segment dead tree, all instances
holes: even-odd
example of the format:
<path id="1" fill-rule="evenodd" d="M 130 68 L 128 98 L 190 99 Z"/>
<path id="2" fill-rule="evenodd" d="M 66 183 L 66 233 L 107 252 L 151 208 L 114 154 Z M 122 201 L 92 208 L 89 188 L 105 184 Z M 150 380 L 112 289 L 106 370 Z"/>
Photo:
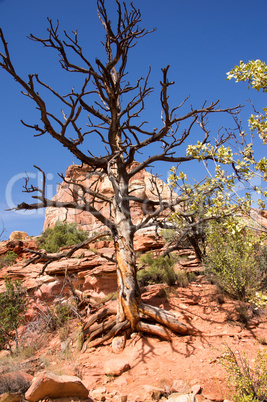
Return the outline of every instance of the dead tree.
<path id="1" fill-rule="evenodd" d="M 162 76 L 160 96 L 162 127 L 151 130 L 147 129 L 145 122 L 140 116 L 144 109 L 147 96 L 151 94 L 153 89 L 148 85 L 149 73 L 134 84 L 127 81 L 128 54 L 138 40 L 152 32 L 140 27 L 141 15 L 132 3 L 129 7 L 118 0 L 112 2 L 117 8 L 117 21 L 111 22 L 108 16 L 105 0 L 97 0 L 98 15 L 105 31 L 105 39 L 104 44 L 107 59 L 91 61 L 91 56 L 85 54 L 79 42 L 77 32 L 70 35 L 66 32 L 60 38 L 59 25 L 48 19 L 48 37 L 43 39 L 30 34 L 30 39 L 58 52 L 62 69 L 79 74 L 83 81 L 79 92 L 75 89 L 66 94 L 61 94 L 40 79 L 39 74 L 29 75 L 26 80 L 19 75 L 12 62 L 7 43 L 1 30 L 0 35 L 3 47 L 0 66 L 16 80 L 23 89 L 23 93 L 33 101 L 40 113 L 40 124 L 22 123 L 36 132 L 35 136 L 48 134 L 63 145 L 84 165 L 88 165 L 100 177 L 107 176 L 114 190 L 114 196 L 110 198 L 97 192 L 97 186 L 88 188 L 81 183 L 76 183 L 78 191 L 72 202 L 53 201 L 46 198 L 46 177 L 43 171 L 43 188 L 37 188 L 27 182 L 25 187 L 27 192 L 33 193 L 34 203 L 23 202 L 17 206 L 15 210 L 26 210 L 44 208 L 48 206 L 70 208 L 89 212 L 108 228 L 113 238 L 117 265 L 118 303 L 116 319 L 108 320 L 107 333 L 101 338 L 104 327 L 96 333 L 98 338 L 93 345 L 99 344 L 125 330 L 142 331 L 168 338 L 164 326 L 180 334 L 186 334 L 188 330 L 187 326 L 178 322 L 174 315 L 166 311 L 147 305 L 142 302 L 136 275 L 136 260 L 133 241 L 136 232 L 156 222 L 165 210 L 184 201 L 177 196 L 167 202 L 158 193 L 158 200 L 145 200 L 132 196 L 129 190 L 129 181 L 143 169 L 158 161 L 177 163 L 185 163 L 193 160 L 194 156 L 179 155 L 179 147 L 184 144 L 196 125 L 204 134 L 198 138 L 204 144 L 210 140 L 210 134 L 206 126 L 208 115 L 214 113 L 235 113 L 234 109 L 220 109 L 217 102 L 195 109 L 191 107 L 186 114 L 178 115 L 185 101 L 175 108 L 170 108 L 168 90 L 175 83 L 168 80 L 169 66 L 162 68 Z M 138 224 L 132 223 L 130 205 L 131 200 L 140 204 L 149 203 L 152 211 Z M 46 90 L 62 103 L 62 113 L 57 114 L 50 111 L 44 94 Z M 159 145 L 158 152 L 146 158 L 139 164 L 133 163 L 143 149 L 155 144 Z M 103 201 L 109 204 L 113 214 L 108 217 L 103 215 L 96 204 Z M 94 154 L 95 149 L 90 145 L 97 136 L 103 144 L 104 154 Z M 96 315 L 91 318 L 90 325 L 110 314 L 107 308 L 100 317 Z M 148 324 L 143 317 L 148 317 L 161 325 Z M 228 138 L 220 137 L 216 146 L 223 144 Z M 188 122 L 188 128 L 180 130 L 180 123 Z M 83 113 L 88 116 L 85 125 Z M 204 159 L 212 159 L 211 155 Z"/>

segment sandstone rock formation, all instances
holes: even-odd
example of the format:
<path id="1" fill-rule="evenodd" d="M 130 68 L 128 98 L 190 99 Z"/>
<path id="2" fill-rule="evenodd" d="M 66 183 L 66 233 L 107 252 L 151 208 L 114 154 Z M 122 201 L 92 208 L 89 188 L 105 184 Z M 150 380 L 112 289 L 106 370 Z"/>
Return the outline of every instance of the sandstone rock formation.
<path id="1" fill-rule="evenodd" d="M 63 182 L 57 187 L 57 193 L 53 199 L 54 201 L 68 202 L 79 199 L 79 188 L 73 184 L 68 184 L 67 182 L 79 182 L 97 192 L 109 197 L 113 196 L 113 188 L 107 176 L 103 176 L 99 179 L 97 172 L 93 172 L 89 166 L 85 166 L 71 165 L 67 170 L 65 178 L 66 182 Z M 48 207 L 46 211 L 46 215 L 43 229 L 54 226 L 58 220 L 63 222 L 76 223 L 85 230 L 92 232 L 97 232 L 103 228 L 103 225 L 93 216 L 88 212 L 81 212 L 73 209 Z M 145 170 L 142 170 L 131 179 L 129 189 L 132 195 L 145 200 L 157 200 L 158 197 L 155 186 L 155 180 L 161 193 L 161 197 L 165 200 L 168 200 L 170 196 L 170 189 L 164 182 Z M 132 219 L 134 224 L 138 223 L 143 219 L 146 214 L 153 212 L 149 204 L 145 203 L 142 207 L 135 202 L 131 201 L 131 209 Z M 109 203 L 102 202 L 95 205 L 96 209 L 101 210 L 102 214 L 110 219 L 111 213 Z M 87 199 L 92 202 L 92 197 Z"/>
<path id="2" fill-rule="evenodd" d="M 65 275 L 66 268 L 71 277 L 73 285 L 75 288 L 87 293 L 94 297 L 103 297 L 116 291 L 117 287 L 116 272 L 116 268 L 115 263 L 107 259 L 112 258 L 114 251 L 113 246 L 113 242 L 105 240 L 89 244 L 89 248 L 78 249 L 71 258 L 64 258 L 59 261 L 55 261 L 48 265 L 46 269 L 45 275 L 40 275 L 43 266 L 42 262 L 33 263 L 25 267 L 25 261 L 33 256 L 27 249 L 38 250 L 37 243 L 33 239 L 30 241 L 10 241 L 0 243 L 0 257 L 5 255 L 9 251 L 14 251 L 18 256 L 15 265 L 2 267 L 0 271 L 0 292 L 5 291 L 4 278 L 7 276 L 14 280 L 22 280 L 23 286 L 27 288 L 29 293 L 33 293 L 39 301 L 52 302 L 56 296 L 70 295 L 70 291 L 69 286 L 66 286 Z M 164 246 L 163 239 L 155 236 L 155 233 L 142 233 L 135 241 L 135 247 L 136 251 L 145 252 L 154 249 L 158 249 Z"/>
<path id="3" fill-rule="evenodd" d="M 24 241 L 20 240 L 8 240 L 10 241 L 5 241 L 1 243 L 0 244 L 0 256 L 4 255 L 8 252 L 11 251 L 24 258 L 30 255 L 29 254 L 29 253 L 25 251 L 27 249 L 38 250 L 37 243 L 33 240 L 28 240 Z"/>
<path id="4" fill-rule="evenodd" d="M 104 365 L 104 371 L 106 375 L 119 376 L 124 372 L 129 370 L 130 368 L 129 362 L 122 359 L 111 359 L 113 360 L 106 361 Z"/>
<path id="5" fill-rule="evenodd" d="M 89 392 L 78 377 L 62 375 L 63 376 L 58 376 L 53 373 L 47 372 L 42 372 L 41 374 L 34 378 L 30 387 L 25 395 L 27 401 L 34 402 L 48 398 L 78 397 L 83 400 L 88 397 Z"/>
<path id="6" fill-rule="evenodd" d="M 29 237 L 27 233 L 22 231 L 13 231 L 10 235 L 9 240 L 23 240 L 28 238 Z"/>

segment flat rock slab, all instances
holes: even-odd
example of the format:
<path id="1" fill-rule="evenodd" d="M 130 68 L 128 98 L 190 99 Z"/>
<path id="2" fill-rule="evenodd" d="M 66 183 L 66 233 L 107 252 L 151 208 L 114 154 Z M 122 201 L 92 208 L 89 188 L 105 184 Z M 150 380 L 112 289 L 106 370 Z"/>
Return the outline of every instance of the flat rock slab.
<path id="1" fill-rule="evenodd" d="M 202 388 L 201 387 L 199 384 L 195 384 L 195 385 L 191 387 L 191 392 L 194 394 L 192 395 L 196 395 L 200 393 Z"/>
<path id="2" fill-rule="evenodd" d="M 81 399 L 87 399 L 89 391 L 87 389 L 79 378 L 74 376 L 65 376 L 67 375 L 58 376 L 53 373 L 49 372 L 43 372 L 33 379 L 32 383 L 25 395 L 25 399 L 31 402 L 34 402 L 45 399 L 47 397 L 53 399 L 58 398 L 73 397 L 77 397 Z"/>
<path id="3" fill-rule="evenodd" d="M 182 395 L 178 393 L 172 393 L 167 400 L 169 402 L 195 402 L 196 400 L 194 395 L 192 394 L 186 394 Z"/>
<path id="4" fill-rule="evenodd" d="M 121 359 L 114 359 L 107 361 L 104 365 L 104 371 L 105 375 L 115 376 L 119 376 L 124 372 L 129 370 L 130 368 L 128 361 Z"/>
<path id="5" fill-rule="evenodd" d="M 145 396 L 145 400 L 148 401 L 155 401 L 153 400 L 159 401 L 164 394 L 165 392 L 165 390 L 163 389 L 148 385 L 144 385 Z"/>

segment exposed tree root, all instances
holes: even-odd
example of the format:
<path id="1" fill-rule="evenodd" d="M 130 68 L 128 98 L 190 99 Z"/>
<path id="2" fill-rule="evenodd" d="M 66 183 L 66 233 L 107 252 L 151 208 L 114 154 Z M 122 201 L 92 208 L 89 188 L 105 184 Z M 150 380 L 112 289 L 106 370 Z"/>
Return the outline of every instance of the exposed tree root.
<path id="1" fill-rule="evenodd" d="M 151 318 L 152 318 L 157 322 L 169 328 L 173 331 L 180 334 L 185 335 L 189 334 L 189 328 L 184 324 L 179 322 L 174 314 L 162 309 L 142 303 L 140 303 L 139 310 L 144 314 Z"/>
<path id="2" fill-rule="evenodd" d="M 164 326 L 173 331 L 182 335 L 187 335 L 191 333 L 190 329 L 183 323 L 179 322 L 174 314 L 167 311 L 141 302 L 139 307 L 140 319 L 137 323 L 136 327 L 134 330 L 157 336 L 165 340 L 170 341 L 171 339 L 170 335 Z M 116 309 L 112 308 L 104 308 L 96 313 L 92 314 L 88 321 L 83 325 L 83 334 L 87 339 L 83 349 L 84 350 L 88 347 L 96 347 L 113 338 L 119 333 L 125 333 L 125 331 L 131 327 L 130 323 L 127 319 L 119 323 L 116 322 Z M 150 318 L 151 320 L 162 325 L 155 325 L 152 323 L 143 322 Z"/>
<path id="3" fill-rule="evenodd" d="M 105 308 L 99 312 L 96 313 L 91 316 L 88 321 L 84 324 L 83 329 L 84 333 L 86 333 L 86 330 L 97 321 L 101 319 L 101 320 L 105 318 L 106 316 L 111 315 L 116 315 L 117 311 L 116 309 L 110 308 Z"/>
<path id="4" fill-rule="evenodd" d="M 116 320 L 115 321 L 114 316 L 113 316 L 108 319 L 108 320 L 101 323 L 92 325 L 89 329 L 90 330 L 89 341 L 91 341 L 100 335 L 111 329 L 115 324 Z"/>
<path id="5" fill-rule="evenodd" d="M 165 328 L 157 325 L 154 325 L 142 322 L 143 321 L 139 321 L 137 325 L 137 330 L 143 332 L 158 336 L 163 339 L 168 341 L 172 340 L 171 339 L 168 333 Z"/>
<path id="6" fill-rule="evenodd" d="M 120 331 L 125 330 L 130 327 L 130 322 L 129 324 L 128 320 L 126 320 L 113 326 L 113 328 L 105 335 L 102 338 L 89 342 L 88 345 L 90 348 L 93 347 L 100 345 L 106 341 L 107 341 L 117 335 Z"/>

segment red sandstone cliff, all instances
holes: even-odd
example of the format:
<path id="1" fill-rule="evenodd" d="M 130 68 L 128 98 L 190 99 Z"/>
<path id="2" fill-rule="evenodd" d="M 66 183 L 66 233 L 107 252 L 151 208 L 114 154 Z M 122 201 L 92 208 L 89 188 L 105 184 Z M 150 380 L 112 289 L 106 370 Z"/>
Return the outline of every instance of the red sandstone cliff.
<path id="1" fill-rule="evenodd" d="M 49 227 L 53 227 L 58 220 L 65 222 L 71 223 L 75 222 L 85 230 L 92 232 L 96 232 L 103 228 L 102 223 L 98 221 L 95 217 L 88 212 L 83 212 L 72 209 L 48 207 L 46 211 L 46 215 L 44 225 L 44 230 Z M 161 192 L 161 197 L 166 201 L 170 196 L 170 189 L 164 182 L 146 171 L 142 170 L 131 179 L 129 188 L 130 194 L 144 200 L 157 200 L 157 195 L 155 187 L 155 180 Z M 103 176 L 98 180 L 97 172 L 93 172 L 89 166 L 84 166 L 72 165 L 67 170 L 65 178 L 67 182 L 79 182 L 95 191 L 111 198 L 113 194 L 112 186 L 107 176 Z M 62 182 L 57 189 L 57 193 L 52 200 L 66 202 L 72 201 L 79 198 L 79 189 L 73 184 Z M 141 207 L 139 203 L 131 202 L 131 214 L 133 223 L 137 224 L 144 218 L 146 214 L 153 212 L 147 203 Z M 109 204 L 104 201 L 95 205 L 95 209 L 101 210 L 102 214 L 108 218 L 112 217 Z M 92 197 L 88 196 L 87 200 L 92 201 Z"/>

